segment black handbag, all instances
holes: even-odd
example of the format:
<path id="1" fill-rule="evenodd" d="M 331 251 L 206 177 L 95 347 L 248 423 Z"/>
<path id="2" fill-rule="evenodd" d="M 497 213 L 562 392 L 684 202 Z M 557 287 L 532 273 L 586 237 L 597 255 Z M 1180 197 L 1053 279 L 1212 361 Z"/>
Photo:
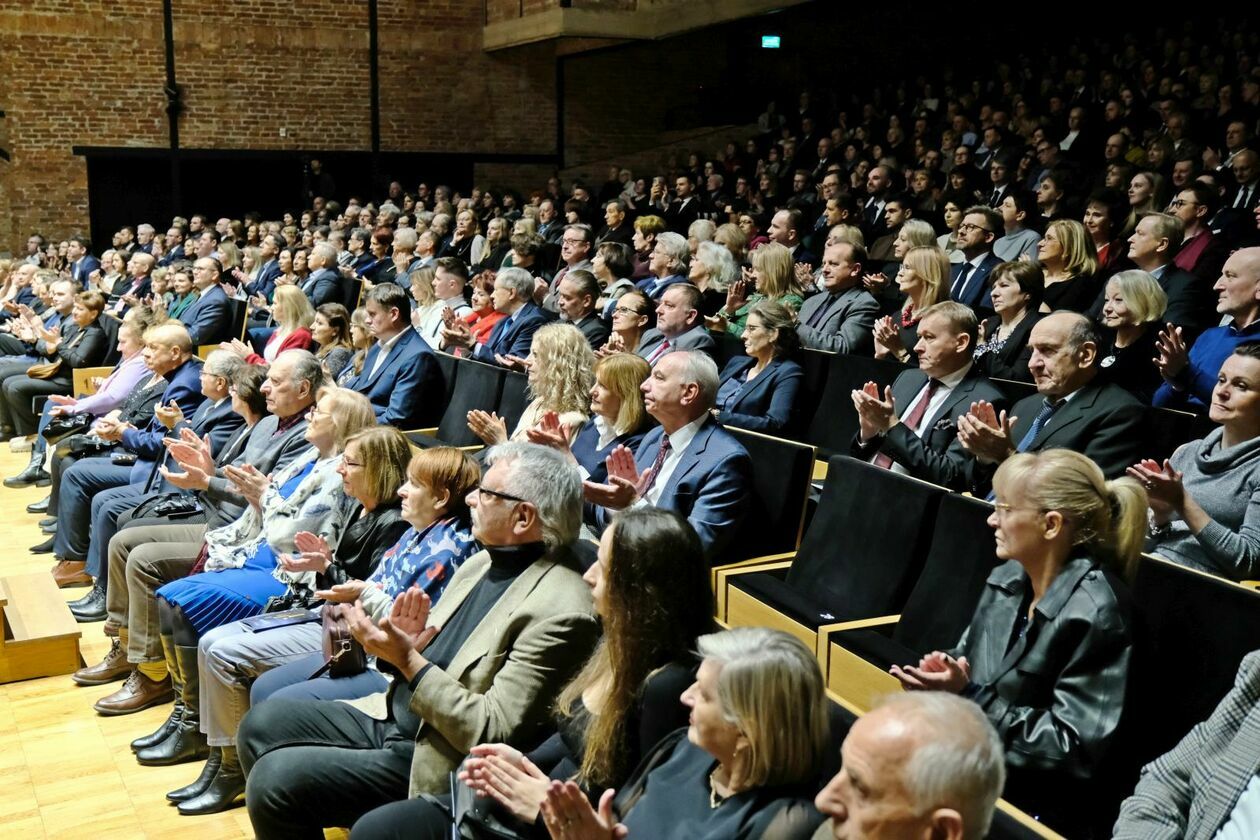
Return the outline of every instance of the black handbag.
<path id="1" fill-rule="evenodd" d="M 133 521 L 138 519 L 151 518 L 181 519 L 201 513 L 203 509 L 199 501 L 194 497 L 181 493 L 172 492 L 159 494 L 146 499 L 134 508 L 130 517 Z"/>
<path id="2" fill-rule="evenodd" d="M 93 419 L 90 415 L 84 413 L 60 416 L 51 420 L 41 433 L 42 437 L 51 445 L 55 445 L 65 438 L 72 435 L 85 433 L 90 429 Z"/>

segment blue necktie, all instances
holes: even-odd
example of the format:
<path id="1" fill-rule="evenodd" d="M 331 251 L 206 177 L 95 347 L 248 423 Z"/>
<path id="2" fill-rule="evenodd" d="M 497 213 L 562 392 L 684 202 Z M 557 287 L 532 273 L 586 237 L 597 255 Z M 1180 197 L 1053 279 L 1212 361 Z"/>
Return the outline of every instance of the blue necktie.
<path id="1" fill-rule="evenodd" d="M 1025 452 L 1031 447 L 1034 441 L 1051 417 L 1065 401 L 1061 399 L 1054 402 L 1044 398 L 1042 409 L 1035 418 L 1032 425 L 1016 447 L 1018 452 Z"/>

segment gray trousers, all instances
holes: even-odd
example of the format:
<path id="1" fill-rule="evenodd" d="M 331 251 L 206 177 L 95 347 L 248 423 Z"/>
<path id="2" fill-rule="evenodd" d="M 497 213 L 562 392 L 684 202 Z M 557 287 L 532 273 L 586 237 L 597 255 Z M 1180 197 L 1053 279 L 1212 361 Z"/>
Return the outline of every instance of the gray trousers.
<path id="1" fill-rule="evenodd" d="M 206 530 L 205 523 L 137 526 L 124 528 L 110 540 L 108 552 L 108 578 L 112 583 L 106 589 L 107 613 L 106 632 L 128 628 L 127 661 L 133 664 L 162 661 L 164 656 L 161 646 L 158 614 L 155 592 L 166 583 L 187 576 L 194 565 L 203 543 Z"/>
<path id="2" fill-rule="evenodd" d="M 292 661 L 307 657 L 322 650 L 322 624 L 317 621 L 277 628 L 256 633 L 247 629 L 242 622 L 238 621 L 212 629 L 201 636 L 198 652 L 198 665 L 200 676 L 200 694 L 201 730 L 207 735 L 209 746 L 235 746 L 238 726 L 250 707 L 250 685 L 261 674 Z"/>

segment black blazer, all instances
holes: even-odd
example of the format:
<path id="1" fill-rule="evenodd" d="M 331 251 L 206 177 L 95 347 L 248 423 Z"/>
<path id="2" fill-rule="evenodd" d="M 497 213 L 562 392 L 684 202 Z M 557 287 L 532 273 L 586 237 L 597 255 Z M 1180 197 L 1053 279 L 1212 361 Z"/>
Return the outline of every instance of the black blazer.
<path id="1" fill-rule="evenodd" d="M 985 352 L 975 357 L 975 364 L 984 375 L 991 378 L 1007 379 L 1024 382 L 1033 382 L 1028 366 L 1032 351 L 1027 343 L 1033 326 L 1046 315 L 1036 311 L 1029 311 L 1022 321 L 1018 323 L 1001 349 L 995 352 Z M 994 316 L 985 322 L 985 336 L 992 336 L 1001 324 L 1000 316 Z"/>
<path id="2" fill-rule="evenodd" d="M 1159 324 L 1150 324 L 1136 342 L 1122 349 L 1114 347 L 1113 336 L 1108 335 L 1099 351 L 1099 380 L 1117 385 L 1132 394 L 1145 405 L 1150 405 L 1155 392 L 1164 381 L 1152 360 L 1156 357 L 1156 342 L 1159 331 Z"/>
<path id="3" fill-rule="evenodd" d="M 99 365 L 108 349 L 109 341 L 98 319 L 82 328 L 72 321 L 66 321 L 62 331 L 62 339 L 54 356 L 62 359 L 62 365 L 55 380 L 70 382 L 73 369 Z M 81 333 L 83 338 L 77 338 Z"/>
<path id="4" fill-rule="evenodd" d="M 1219 317 L 1215 312 L 1216 294 L 1212 289 L 1216 278 L 1205 284 L 1190 273 L 1170 263 L 1157 281 L 1167 295 L 1168 305 L 1160 321 L 1183 327 L 1186 332 L 1197 335 L 1198 331 L 1209 326 L 1214 326 Z M 1098 289 L 1094 303 L 1086 313 L 1093 321 L 1100 322 L 1105 302 L 1105 282 Z"/>
<path id="5" fill-rule="evenodd" d="M 1126 690 L 1132 646 L 1129 591 L 1121 581 L 1085 555 L 1070 559 L 1034 608 L 1025 633 L 1011 642 L 1020 614 L 1028 611 L 1031 587 L 1024 569 L 1013 559 L 991 572 L 971 623 L 951 656 L 966 656 L 971 668 L 971 683 L 963 693 L 983 708 L 1006 748 L 1006 762 L 1012 773 L 1006 795 L 1037 812 L 1057 804 L 1062 809 L 1063 783 L 1087 783 L 1105 757 L 1120 719 Z M 1062 825 L 1047 816 L 1049 824 Z"/>
<path id="6" fill-rule="evenodd" d="M 334 585 L 351 579 L 366 580 L 376 568 L 384 552 L 398 542 L 410 526 L 401 516 L 401 500 L 395 497 L 388 500 L 371 511 L 359 516 L 357 507 L 355 517 L 345 531 L 335 552 L 333 561 L 323 573 L 316 574 L 316 582 L 319 589 L 327 589 Z"/>
<path id="7" fill-rule="evenodd" d="M 803 380 L 803 370 L 799 364 L 791 360 L 773 359 L 756 378 L 743 384 L 732 400 L 724 407 L 718 406 L 718 420 L 721 424 L 772 434 L 791 427 L 795 419 L 797 396 Z M 732 379 L 743 376 L 756 362 L 750 356 L 736 356 L 727 363 L 721 374 L 720 382 L 722 386 Z"/>
<path id="8" fill-rule="evenodd" d="M 967 489 L 967 463 L 970 457 L 957 440 L 957 417 L 967 411 L 972 402 L 984 400 L 993 404 L 998 412 L 1006 407 L 1006 397 L 973 365 L 970 371 L 933 414 L 924 417 L 923 427 L 929 430 L 922 439 L 901 422 L 883 435 L 877 436 L 863 445 L 859 433 L 853 436 L 850 451 L 853 457 L 868 461 L 878 453 L 882 453 L 903 467 L 914 477 L 959 491 Z M 898 415 L 902 416 L 915 397 L 927 382 L 928 376 L 916 368 L 901 372 L 893 384 L 893 396 Z"/>

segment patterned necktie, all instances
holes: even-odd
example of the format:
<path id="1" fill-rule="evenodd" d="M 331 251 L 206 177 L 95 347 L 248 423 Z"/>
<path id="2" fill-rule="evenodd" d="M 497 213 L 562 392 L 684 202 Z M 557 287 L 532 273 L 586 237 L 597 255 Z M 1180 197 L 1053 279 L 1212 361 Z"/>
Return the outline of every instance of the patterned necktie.
<path id="1" fill-rule="evenodd" d="M 663 435 L 661 445 L 652 465 L 650 478 L 641 495 L 642 497 L 646 497 L 649 492 L 654 486 L 659 475 L 664 462 L 671 448 L 670 441 L 668 435 Z"/>
<path id="2" fill-rule="evenodd" d="M 930 403 L 941 384 L 940 380 L 929 378 L 926 393 L 915 405 L 909 416 L 902 421 L 911 431 L 916 432 L 925 415 Z M 881 452 L 871 461 L 875 465 L 887 469 L 891 468 L 893 464 L 892 459 Z"/>
<path id="3" fill-rule="evenodd" d="M 1032 425 L 1026 434 L 1021 440 L 1016 448 L 1018 452 L 1025 452 L 1031 447 L 1034 441 L 1055 412 L 1064 404 L 1065 400 L 1061 399 L 1053 402 L 1048 399 L 1044 399 L 1042 408 L 1034 420 Z"/>
<path id="4" fill-rule="evenodd" d="M 668 339 L 663 339 L 661 343 L 650 355 L 647 359 L 650 366 L 654 366 L 662 356 L 669 352 L 671 345 Z"/>

